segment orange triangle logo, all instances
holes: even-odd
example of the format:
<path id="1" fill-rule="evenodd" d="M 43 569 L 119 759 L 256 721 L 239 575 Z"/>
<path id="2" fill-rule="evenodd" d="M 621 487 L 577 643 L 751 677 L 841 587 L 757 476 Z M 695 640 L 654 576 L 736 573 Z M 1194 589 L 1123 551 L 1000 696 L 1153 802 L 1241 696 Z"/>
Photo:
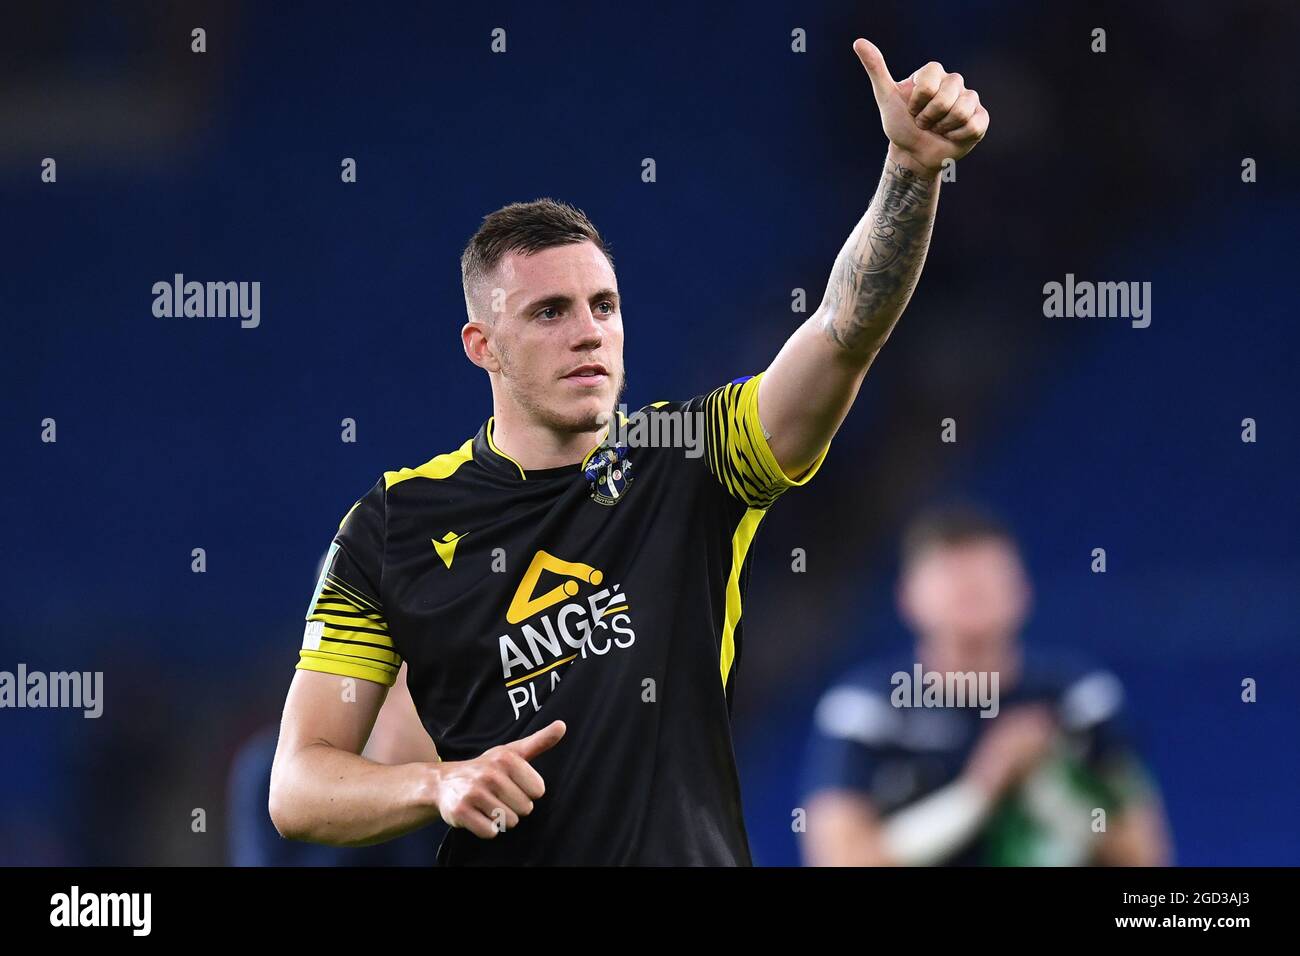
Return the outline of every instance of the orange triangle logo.
<path id="1" fill-rule="evenodd" d="M 540 549 L 534 556 L 513 597 L 506 615 L 508 623 L 517 624 L 559 602 L 577 595 L 580 581 L 598 586 L 604 578 L 602 572 L 584 563 L 564 561 Z M 544 570 L 570 578 L 537 597 L 532 596 Z"/>

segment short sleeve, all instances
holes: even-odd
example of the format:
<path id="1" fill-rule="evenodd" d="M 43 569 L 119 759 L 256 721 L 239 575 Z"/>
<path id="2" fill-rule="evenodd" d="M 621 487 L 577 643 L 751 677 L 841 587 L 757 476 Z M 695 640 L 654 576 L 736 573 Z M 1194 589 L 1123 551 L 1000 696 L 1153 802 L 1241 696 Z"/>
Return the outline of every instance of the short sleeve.
<path id="1" fill-rule="evenodd" d="M 892 732 L 893 715 L 887 700 L 854 684 L 841 684 L 830 689 L 823 695 L 815 711 L 811 736 L 808 744 L 801 789 L 807 797 L 823 790 L 850 790 L 873 796 L 875 775 L 880 766 L 881 746 L 884 738 Z"/>
<path id="2" fill-rule="evenodd" d="M 1062 721 L 1067 730 L 1079 735 L 1087 741 L 1084 760 L 1105 788 L 1108 802 L 1119 807 L 1148 798 L 1156 788 L 1153 779 L 1140 757 L 1131 732 L 1130 719 L 1124 706 L 1124 692 L 1119 678 L 1109 671 L 1094 669 L 1084 673 L 1069 684 L 1062 695 L 1059 707 Z"/>
<path id="3" fill-rule="evenodd" d="M 705 435 L 706 459 L 709 470 L 732 497 L 753 508 L 766 509 L 786 490 L 806 484 L 820 468 L 829 447 L 824 447 L 810 467 L 797 479 L 790 479 L 779 465 L 770 447 L 758 414 L 758 388 L 764 373 L 722 385 L 703 397 L 702 404 L 706 422 Z"/>
<path id="4" fill-rule="evenodd" d="M 385 535 L 384 504 L 385 486 L 382 478 L 345 516 L 328 551 L 308 609 L 302 647 L 297 668 L 340 676 L 361 678 L 392 687 L 402 661 L 389 634 L 379 590 Z"/>

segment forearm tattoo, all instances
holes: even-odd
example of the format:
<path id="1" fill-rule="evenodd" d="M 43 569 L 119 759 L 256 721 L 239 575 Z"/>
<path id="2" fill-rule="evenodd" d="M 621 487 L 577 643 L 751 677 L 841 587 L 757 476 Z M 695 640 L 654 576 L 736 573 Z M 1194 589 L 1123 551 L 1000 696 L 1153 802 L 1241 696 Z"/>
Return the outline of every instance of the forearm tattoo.
<path id="1" fill-rule="evenodd" d="M 909 300 L 918 281 L 927 252 L 937 205 L 938 181 L 926 181 L 898 163 L 887 163 L 879 187 L 866 213 L 858 223 L 836 259 L 822 306 L 824 332 L 831 341 L 845 350 L 871 354 L 883 344 Z"/>

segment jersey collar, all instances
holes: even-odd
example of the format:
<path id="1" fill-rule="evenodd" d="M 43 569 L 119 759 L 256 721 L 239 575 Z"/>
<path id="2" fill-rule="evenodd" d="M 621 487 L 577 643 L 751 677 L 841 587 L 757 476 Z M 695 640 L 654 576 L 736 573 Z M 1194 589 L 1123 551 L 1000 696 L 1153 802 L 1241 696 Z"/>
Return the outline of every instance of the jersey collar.
<path id="1" fill-rule="evenodd" d="M 591 449 L 580 463 L 545 469 L 535 469 L 525 470 L 519 462 L 497 447 L 493 439 L 494 417 L 489 417 L 474 438 L 472 446 L 474 458 L 478 463 L 490 472 L 505 478 L 517 480 L 541 480 L 582 474 L 588 463 L 603 444 L 603 440 Z M 604 437 L 609 438 L 608 427 Z"/>

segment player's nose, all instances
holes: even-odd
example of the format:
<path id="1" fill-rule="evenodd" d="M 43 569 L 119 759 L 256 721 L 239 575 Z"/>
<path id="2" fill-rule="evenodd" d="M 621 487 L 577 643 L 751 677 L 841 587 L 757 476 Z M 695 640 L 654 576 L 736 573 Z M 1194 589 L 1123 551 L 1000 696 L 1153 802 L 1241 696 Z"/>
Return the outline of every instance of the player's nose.
<path id="1" fill-rule="evenodd" d="M 575 323 L 573 349 L 578 350 L 586 350 L 600 345 L 603 341 L 603 328 L 592 309 L 587 305 L 580 310 Z"/>

